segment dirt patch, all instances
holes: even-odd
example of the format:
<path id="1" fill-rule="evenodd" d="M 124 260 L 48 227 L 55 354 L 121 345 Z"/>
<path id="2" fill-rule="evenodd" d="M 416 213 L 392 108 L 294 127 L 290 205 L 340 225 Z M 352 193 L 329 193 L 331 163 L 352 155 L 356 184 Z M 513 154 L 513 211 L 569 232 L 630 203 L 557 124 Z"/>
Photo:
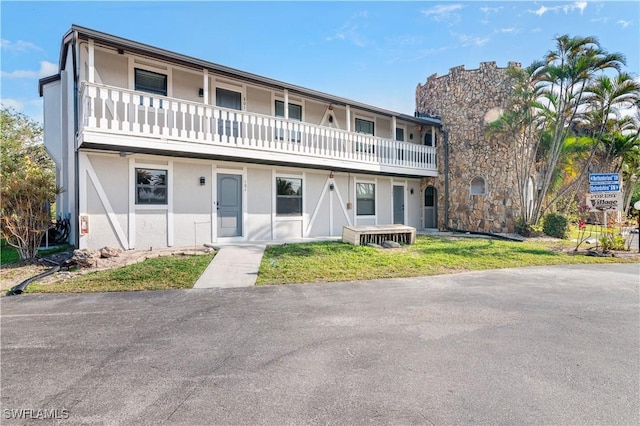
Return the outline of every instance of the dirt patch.
<path id="1" fill-rule="evenodd" d="M 185 256 L 211 253 L 213 249 L 204 247 L 200 248 L 172 248 L 148 250 L 129 250 L 120 252 L 117 257 L 103 258 L 96 259 L 94 267 L 86 268 L 72 268 L 68 270 L 63 269 L 59 272 L 38 280 L 38 284 L 50 284 L 71 278 L 76 275 L 97 271 L 117 268 L 141 262 L 148 259 L 164 256 L 178 255 Z M 53 266 L 51 262 L 61 263 L 72 256 L 73 250 L 57 253 L 49 256 L 43 257 L 35 264 L 28 264 L 16 263 L 2 266 L 0 270 L 0 291 L 5 292 L 14 286 L 29 278 L 48 270 Z"/>

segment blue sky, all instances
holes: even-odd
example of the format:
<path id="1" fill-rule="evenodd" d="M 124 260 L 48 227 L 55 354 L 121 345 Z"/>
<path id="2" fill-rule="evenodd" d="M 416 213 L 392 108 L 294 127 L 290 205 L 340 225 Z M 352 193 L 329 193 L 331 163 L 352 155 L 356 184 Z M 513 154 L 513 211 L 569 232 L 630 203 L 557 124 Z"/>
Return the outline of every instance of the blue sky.
<path id="1" fill-rule="evenodd" d="M 494 61 L 502 67 L 512 60 L 527 65 L 554 47 L 553 36 L 564 34 L 596 36 L 606 50 L 623 53 L 627 58 L 626 70 L 637 77 L 640 73 L 640 1 L 438 1 L 379 2 L 375 1 L 340 2 L 165 2 L 161 1 L 61 2 L 2 1 L 0 5 L 1 19 L 1 102 L 38 120 L 42 120 L 42 103 L 37 92 L 37 79 L 56 73 L 61 39 L 72 23 L 220 64 L 396 111 L 413 114 L 415 86 L 434 73 L 446 74 L 450 68 L 460 65 L 473 70 L 482 61 Z"/>

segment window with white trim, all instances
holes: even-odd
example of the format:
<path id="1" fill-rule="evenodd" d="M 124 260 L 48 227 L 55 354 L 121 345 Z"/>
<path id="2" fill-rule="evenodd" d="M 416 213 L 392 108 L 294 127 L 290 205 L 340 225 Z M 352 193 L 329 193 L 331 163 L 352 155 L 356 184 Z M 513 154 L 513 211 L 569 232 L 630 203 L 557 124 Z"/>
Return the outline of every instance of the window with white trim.
<path id="1" fill-rule="evenodd" d="M 167 75 L 146 70 L 145 69 L 135 68 L 134 71 L 134 78 L 135 90 L 165 96 L 167 96 Z"/>
<path id="2" fill-rule="evenodd" d="M 355 132 L 368 135 L 374 135 L 375 125 L 373 121 L 368 120 L 359 118 L 355 118 L 355 124 L 354 128 Z M 355 147 L 357 152 L 375 153 L 375 147 L 371 142 L 369 138 L 362 138 L 362 140 L 356 139 L 356 143 Z"/>
<path id="3" fill-rule="evenodd" d="M 168 185 L 168 171 L 164 169 L 135 168 L 136 180 L 136 186 L 135 188 L 136 194 L 135 203 L 141 205 L 168 205 L 168 195 L 167 191 Z"/>
<path id="4" fill-rule="evenodd" d="M 482 177 L 477 176 L 472 179 L 471 184 L 471 195 L 484 195 L 485 193 L 486 188 L 485 181 Z"/>
<path id="5" fill-rule="evenodd" d="M 395 133 L 396 133 L 395 137 L 396 141 L 404 141 L 404 128 L 397 127 Z"/>
<path id="6" fill-rule="evenodd" d="M 167 81 L 167 75 L 139 68 L 134 68 L 134 90 L 162 96 L 167 96 L 167 90 L 168 86 Z M 140 105 L 144 105 L 144 97 L 140 96 Z M 150 97 L 149 105 L 153 107 L 153 97 Z M 162 99 L 159 103 L 159 108 L 162 108 Z"/>
<path id="7" fill-rule="evenodd" d="M 356 214 L 359 216 L 371 216 L 375 215 L 375 183 L 356 183 Z"/>
<path id="8" fill-rule="evenodd" d="M 302 106 L 297 104 L 289 103 L 288 106 L 288 119 L 294 121 L 302 121 Z M 281 118 L 285 118 L 284 109 L 284 102 L 276 99 L 275 104 L 275 116 Z M 290 137 L 290 141 L 301 142 L 301 131 L 291 130 Z M 284 139 L 284 129 L 277 129 L 276 137 L 280 140 Z"/>
<path id="9" fill-rule="evenodd" d="M 358 133 L 362 133 L 370 135 L 374 135 L 375 125 L 373 121 L 371 121 L 359 118 L 355 118 L 355 132 Z"/>
<path id="10" fill-rule="evenodd" d="M 276 177 L 276 216 L 302 216 L 302 178 Z"/>

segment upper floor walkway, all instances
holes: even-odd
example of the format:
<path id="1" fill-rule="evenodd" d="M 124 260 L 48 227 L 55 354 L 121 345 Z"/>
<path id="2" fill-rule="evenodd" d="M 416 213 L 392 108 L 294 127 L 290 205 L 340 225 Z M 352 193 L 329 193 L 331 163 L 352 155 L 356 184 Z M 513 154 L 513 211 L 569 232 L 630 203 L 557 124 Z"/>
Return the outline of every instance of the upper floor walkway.
<path id="1" fill-rule="evenodd" d="M 82 82 L 81 91 L 79 146 L 98 147 L 123 151 L 154 152 L 211 158 L 311 167 L 359 172 L 369 172 L 420 177 L 437 175 L 436 147 L 400 141 L 282 118 L 215 106 L 197 102 L 94 83 Z"/>

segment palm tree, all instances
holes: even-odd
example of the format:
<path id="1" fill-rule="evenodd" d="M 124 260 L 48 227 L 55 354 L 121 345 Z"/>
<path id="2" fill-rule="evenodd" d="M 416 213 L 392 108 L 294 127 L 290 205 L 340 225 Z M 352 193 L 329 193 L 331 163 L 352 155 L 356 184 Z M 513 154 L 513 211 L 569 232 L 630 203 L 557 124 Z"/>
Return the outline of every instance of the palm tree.
<path id="1" fill-rule="evenodd" d="M 538 103 L 544 107 L 542 114 L 547 118 L 551 137 L 549 146 L 543 161 L 539 164 L 542 180 L 539 186 L 541 190 L 541 196 L 536 199 L 532 216 L 533 223 L 537 223 L 544 212 L 552 203 L 545 204 L 557 172 L 557 167 L 563 152 L 563 147 L 571 131 L 572 126 L 577 122 L 584 107 L 587 88 L 597 72 L 609 69 L 614 69 L 618 71 L 625 62 L 625 57 L 617 53 L 609 53 L 600 47 L 598 40 L 594 37 L 571 37 L 567 35 L 556 37 L 556 49 L 548 52 L 545 59 L 546 65 L 540 79 L 544 85 L 542 101 Z"/>

